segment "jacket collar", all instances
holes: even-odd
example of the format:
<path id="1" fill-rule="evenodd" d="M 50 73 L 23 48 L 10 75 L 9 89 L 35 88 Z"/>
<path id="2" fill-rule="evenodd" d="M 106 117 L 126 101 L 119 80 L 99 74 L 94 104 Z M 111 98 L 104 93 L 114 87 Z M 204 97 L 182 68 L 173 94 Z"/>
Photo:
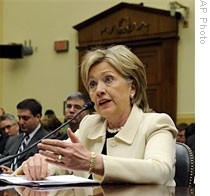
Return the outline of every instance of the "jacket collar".
<path id="1" fill-rule="evenodd" d="M 124 126 L 119 133 L 117 133 L 114 137 L 128 144 L 132 144 L 139 126 L 139 124 L 142 118 L 143 112 L 139 107 L 134 104 L 132 108 L 131 112 Z M 106 135 L 107 122 L 108 121 L 103 118 L 102 119 L 93 129 L 89 134 L 88 137 L 91 140 L 96 140 Z"/>

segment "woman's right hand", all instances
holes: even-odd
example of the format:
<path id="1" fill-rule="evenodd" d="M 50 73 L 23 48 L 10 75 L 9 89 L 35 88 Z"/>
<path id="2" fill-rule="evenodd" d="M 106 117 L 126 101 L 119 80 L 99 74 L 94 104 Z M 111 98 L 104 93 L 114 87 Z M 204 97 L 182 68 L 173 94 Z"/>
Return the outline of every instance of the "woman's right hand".
<path id="1" fill-rule="evenodd" d="M 29 180 L 40 180 L 46 178 L 48 176 L 49 176 L 48 164 L 45 160 L 45 157 L 39 154 L 35 154 L 35 155 L 29 158 L 25 161 L 23 162 L 22 167 L 24 173 Z"/>

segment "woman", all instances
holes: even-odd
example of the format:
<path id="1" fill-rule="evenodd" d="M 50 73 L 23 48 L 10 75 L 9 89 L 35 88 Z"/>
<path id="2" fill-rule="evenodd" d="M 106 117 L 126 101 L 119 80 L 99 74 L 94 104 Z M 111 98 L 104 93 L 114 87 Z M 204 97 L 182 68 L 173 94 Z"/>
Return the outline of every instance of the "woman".
<path id="1" fill-rule="evenodd" d="M 71 141 L 62 141 L 46 139 L 39 144 L 40 154 L 28 159 L 16 173 L 20 173 L 22 169 L 26 176 L 30 179 L 36 180 L 44 178 L 49 175 L 69 173 L 73 171 L 74 175 L 82 176 L 87 178 L 92 174 L 93 178 L 103 183 L 109 183 L 113 182 L 120 183 L 149 184 L 159 184 L 175 186 L 174 178 L 175 168 L 175 140 L 177 133 L 175 126 L 171 118 L 166 114 L 158 114 L 151 111 L 147 102 L 146 89 L 146 76 L 143 64 L 131 51 L 124 46 L 120 45 L 104 49 L 98 49 L 88 52 L 84 57 L 81 66 L 81 74 L 83 81 L 85 87 L 89 93 L 91 99 L 95 104 L 96 114 L 86 116 L 80 124 L 79 130 L 74 134 L 69 128 L 68 135 Z"/>

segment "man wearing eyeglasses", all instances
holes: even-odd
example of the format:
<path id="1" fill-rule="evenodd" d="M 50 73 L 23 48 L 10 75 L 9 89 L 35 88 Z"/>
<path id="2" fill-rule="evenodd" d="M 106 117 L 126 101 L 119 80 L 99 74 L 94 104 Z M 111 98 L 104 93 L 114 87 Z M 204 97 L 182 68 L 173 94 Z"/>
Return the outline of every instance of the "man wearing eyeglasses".
<path id="1" fill-rule="evenodd" d="M 15 117 L 11 114 L 5 114 L 1 116 L 0 117 L 0 129 L 1 133 L 5 135 L 6 138 L 7 136 L 7 139 L 4 146 L 2 146 L 2 148 L 3 152 L 8 150 L 9 149 L 11 145 L 11 141 L 13 137 L 19 134 L 20 130 L 19 125 Z"/>
<path id="2" fill-rule="evenodd" d="M 21 133 L 21 131 L 19 127 L 19 125 L 14 115 L 10 114 L 2 114 L 4 115 L 0 116 L 0 131 L 3 136 L 4 136 L 5 140 L 5 141 L 1 147 L 1 154 L 0 156 L 3 156 L 8 154 L 8 151 L 13 144 L 14 142 L 13 138 L 20 133 Z M 5 173 L 11 172 L 10 168 L 4 167 L 5 166 L 0 166 L 3 171 L 5 171 Z M 1 142 L 2 144 L 2 141 Z"/>
<path id="3" fill-rule="evenodd" d="M 5 114 L 1 116 L 0 117 L 0 129 L 2 132 L 3 133 L 6 135 L 10 136 L 14 136 L 19 134 L 19 126 L 17 121 L 15 117 L 13 116 L 15 115 L 9 114 Z"/>
<path id="4" fill-rule="evenodd" d="M 6 156 L 20 153 L 22 151 L 41 139 L 46 135 L 50 133 L 42 127 L 40 122 L 42 114 L 42 107 L 40 103 L 37 100 L 33 99 L 26 99 L 17 104 L 17 115 L 19 120 L 19 124 L 20 128 L 23 133 L 20 134 L 13 138 L 13 145 L 11 145 L 10 149 L 9 149 L 7 154 L 3 154 Z M 22 164 L 22 162 L 26 160 L 31 156 L 32 156 L 39 151 L 38 150 L 37 146 L 35 146 L 27 152 L 14 159 L 13 161 L 6 165 L 10 167 L 13 171 Z"/>

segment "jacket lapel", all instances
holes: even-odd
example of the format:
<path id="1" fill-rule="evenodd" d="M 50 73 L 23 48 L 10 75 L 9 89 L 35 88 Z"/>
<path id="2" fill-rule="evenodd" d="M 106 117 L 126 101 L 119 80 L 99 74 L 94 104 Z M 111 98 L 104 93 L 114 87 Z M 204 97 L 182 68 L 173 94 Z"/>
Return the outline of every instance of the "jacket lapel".
<path id="1" fill-rule="evenodd" d="M 132 144 L 134 140 L 136 134 L 138 130 L 138 127 L 142 118 L 143 112 L 141 109 L 134 104 L 128 119 L 124 126 L 119 133 L 114 136 L 114 137 L 119 139 L 128 144 Z M 88 135 L 88 139 L 92 140 L 96 140 L 103 137 L 105 138 L 107 125 L 107 120 L 106 120 L 99 122 Z M 131 128 L 132 126 L 132 130 Z"/>
<path id="2" fill-rule="evenodd" d="M 135 105 L 134 105 L 129 116 L 129 117 L 126 122 L 124 126 L 119 133 L 114 136 L 119 139 L 128 144 L 132 144 L 135 138 L 136 134 L 138 130 L 139 125 L 142 118 L 143 113 L 142 110 Z"/>

